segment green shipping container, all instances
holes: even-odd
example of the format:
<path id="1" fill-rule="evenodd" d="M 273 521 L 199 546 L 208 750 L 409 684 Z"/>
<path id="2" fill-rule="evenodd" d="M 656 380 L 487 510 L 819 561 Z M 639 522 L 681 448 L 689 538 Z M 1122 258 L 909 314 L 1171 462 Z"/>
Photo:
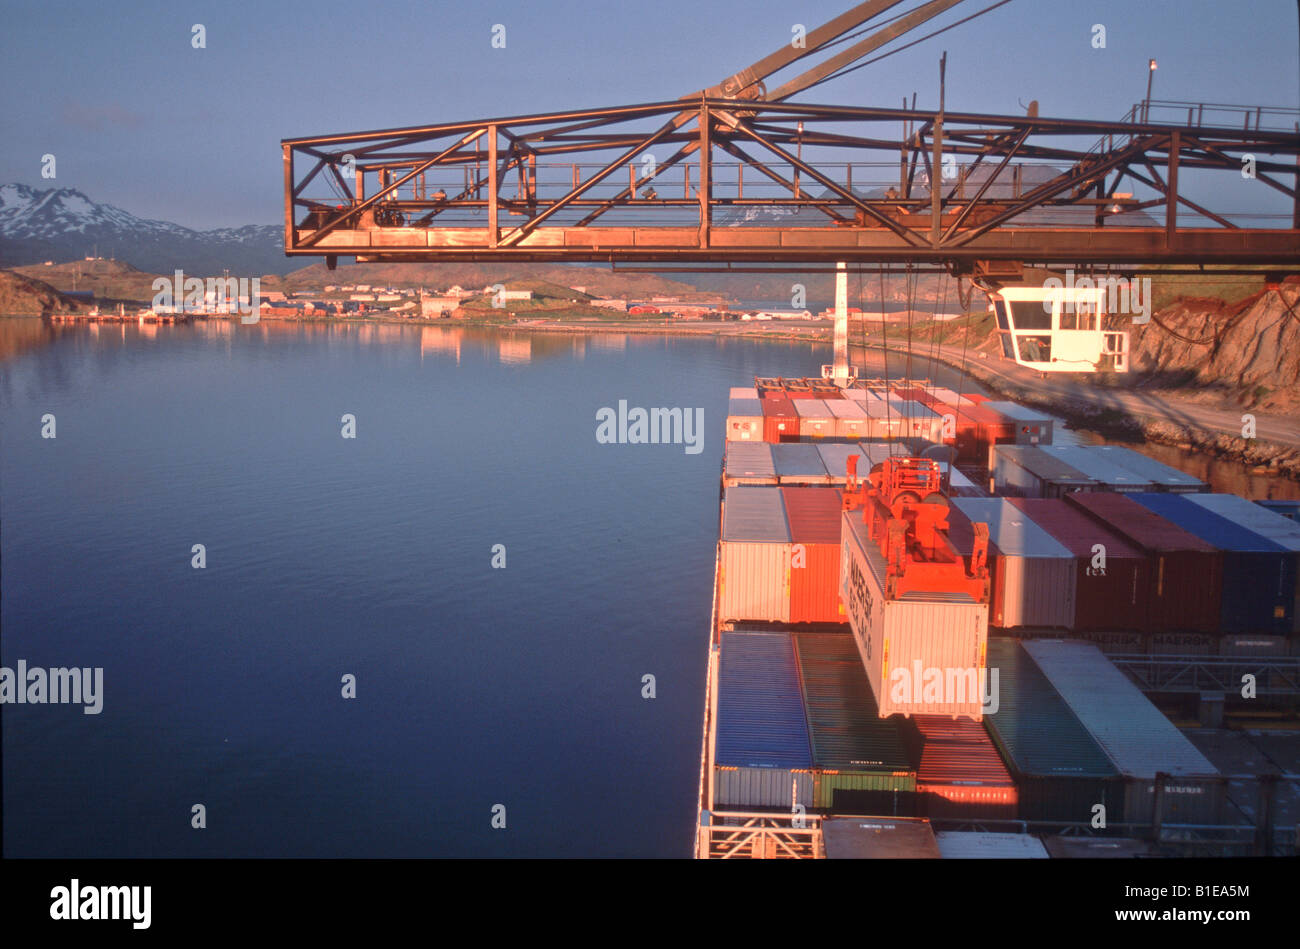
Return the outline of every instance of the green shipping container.
<path id="1" fill-rule="evenodd" d="M 901 717 L 881 718 L 852 634 L 846 633 L 799 633 L 794 638 L 813 754 L 815 807 L 848 813 L 905 816 L 915 812 L 916 771 L 900 732 Z"/>
<path id="2" fill-rule="evenodd" d="M 991 691 L 997 702 L 997 711 L 984 716 L 983 723 L 1014 777 L 1018 790 L 1021 819 L 1086 823 L 1092 819 L 1094 804 L 1104 804 L 1109 822 L 1123 819 L 1124 785 L 1116 768 L 1017 640 L 990 637 L 987 654 Z"/>

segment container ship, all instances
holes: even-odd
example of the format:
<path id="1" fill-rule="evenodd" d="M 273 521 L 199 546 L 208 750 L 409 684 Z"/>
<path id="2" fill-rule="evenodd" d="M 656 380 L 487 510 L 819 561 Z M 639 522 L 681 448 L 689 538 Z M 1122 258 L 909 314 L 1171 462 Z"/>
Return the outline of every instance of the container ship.
<path id="1" fill-rule="evenodd" d="M 752 387 L 732 388 L 720 485 L 719 533 L 709 647 L 695 854 L 698 858 L 988 858 L 1296 854 L 1300 799 L 1286 767 L 1247 773 L 1220 748 L 1199 745 L 1152 701 L 1172 702 L 1218 737 L 1225 717 L 1266 714 L 1294 721 L 1298 683 L 1300 526 L 1290 505 L 1247 502 L 1127 448 L 1055 446 L 1052 419 L 1033 408 L 914 381 L 756 378 Z"/>

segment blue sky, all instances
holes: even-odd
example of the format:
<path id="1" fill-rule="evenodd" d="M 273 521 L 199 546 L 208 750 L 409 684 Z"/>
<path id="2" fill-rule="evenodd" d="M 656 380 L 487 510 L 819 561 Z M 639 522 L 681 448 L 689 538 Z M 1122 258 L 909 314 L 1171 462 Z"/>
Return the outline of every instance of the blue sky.
<path id="1" fill-rule="evenodd" d="M 8 2 L 0 45 L 0 182 L 71 187 L 140 215 L 201 228 L 277 222 L 281 206 L 280 138 L 676 98 L 724 78 L 788 41 L 794 22 L 813 28 L 853 5 L 853 0 L 781 4 L 739 0 L 401 2 Z M 1116 120 L 1145 93 L 1148 58 L 1158 59 L 1154 98 L 1291 107 L 1300 105 L 1297 5 L 1291 0 L 1227 4 L 1217 0 L 1016 0 L 919 46 L 802 95 L 800 101 L 893 106 L 916 90 L 921 106 L 937 103 L 937 58 L 948 50 L 948 108 L 1021 114 L 1020 102 L 1039 99 L 1041 114 Z M 945 24 L 984 7 L 989 0 L 970 0 L 935 22 Z M 56 154 L 57 180 L 40 179 L 41 155 Z M 206 49 L 191 48 L 191 26 L 206 26 Z M 1091 47 L 1094 23 L 1107 26 L 1106 49 Z M 491 29 L 506 25 L 506 49 L 491 48 Z"/>

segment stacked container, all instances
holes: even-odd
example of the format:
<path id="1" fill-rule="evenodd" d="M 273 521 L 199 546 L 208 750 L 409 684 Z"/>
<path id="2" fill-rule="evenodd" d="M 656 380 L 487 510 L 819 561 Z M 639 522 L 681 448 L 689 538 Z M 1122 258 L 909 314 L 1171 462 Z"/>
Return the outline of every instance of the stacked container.
<path id="1" fill-rule="evenodd" d="M 1059 499 L 1015 499 L 1010 502 L 1074 554 L 1076 579 L 1075 614 L 1069 628 L 1081 631 L 1147 630 L 1152 580 L 1152 560 L 1147 554 L 1078 509 Z"/>
<path id="2" fill-rule="evenodd" d="M 859 445 L 833 443 L 816 446 L 825 467 L 833 483 L 844 485 L 847 481 L 847 459 L 851 456 L 858 456 L 857 475 L 858 479 L 864 479 L 869 471 L 870 463 Z"/>
<path id="3" fill-rule="evenodd" d="M 1044 413 L 1010 401 L 995 401 L 983 403 L 984 407 L 995 411 L 1016 423 L 1015 443 L 1023 445 L 1049 445 L 1053 443 L 1054 421 Z"/>
<path id="4" fill-rule="evenodd" d="M 738 442 L 727 442 L 724 454 L 723 487 L 732 487 L 738 485 L 775 485 L 777 481 L 772 452 L 773 446 L 763 442 L 752 443 Z"/>
<path id="5" fill-rule="evenodd" d="M 958 461 L 968 462 L 989 468 L 993 466 L 993 446 L 1003 444 L 1014 444 L 1017 439 L 1017 427 L 1015 421 L 988 407 L 988 402 L 971 405 L 934 407 L 941 416 L 952 415 L 955 426 L 955 438 L 944 440 L 956 448 Z"/>
<path id="6" fill-rule="evenodd" d="M 731 387 L 729 393 L 730 400 L 754 400 L 760 398 L 759 390 L 755 387 Z"/>
<path id="7" fill-rule="evenodd" d="M 1019 791 L 1019 814 L 1023 820 L 1091 822 L 1095 804 L 1103 804 L 1113 819 L 1122 810 L 1123 792 L 1117 769 L 1017 641 L 997 637 L 989 642 L 988 657 L 991 684 L 996 683 L 997 708 L 984 717 L 983 723 L 1013 775 Z"/>
<path id="8" fill-rule="evenodd" d="M 764 421 L 763 440 L 769 443 L 788 442 L 797 442 L 799 437 L 799 417 L 790 399 L 782 394 L 774 396 L 769 393 L 761 402 Z"/>
<path id="9" fill-rule="evenodd" d="M 729 413 L 726 424 L 726 441 L 764 441 L 764 418 L 762 405 L 759 399 L 733 399 L 729 402 Z"/>
<path id="10" fill-rule="evenodd" d="M 1066 501 L 1125 538 L 1152 558 L 1152 577 L 1147 624 L 1152 633 L 1173 632 L 1212 633 L 1218 631 L 1222 606 L 1223 576 L 1223 556 L 1217 548 L 1135 501 L 1132 496 L 1100 492 L 1068 494 Z"/>
<path id="11" fill-rule="evenodd" d="M 1155 486 L 1149 479 L 1111 462 L 1093 446 L 1054 446 L 1045 446 L 1042 450 L 1075 468 L 1098 483 L 1103 490 L 1125 493 L 1151 492 Z"/>
<path id="12" fill-rule="evenodd" d="M 740 486 L 725 489 L 720 548 L 719 603 L 720 621 L 760 621 L 787 622 L 789 618 L 789 574 L 788 570 L 790 535 L 780 488 Z"/>
<path id="13" fill-rule="evenodd" d="M 799 436 L 804 439 L 821 439 L 835 436 L 836 419 L 827 406 L 827 402 L 821 399 L 809 398 L 794 401 L 793 405 L 799 417 Z"/>
<path id="14" fill-rule="evenodd" d="M 904 819 L 846 818 L 824 820 L 822 828 L 825 851 L 827 859 L 935 859 L 941 857 L 930 822 L 924 819 Z"/>
<path id="15" fill-rule="evenodd" d="M 988 604 L 978 603 L 966 593 L 910 592 L 891 600 L 884 595 L 887 565 L 878 545 L 869 538 L 862 511 L 845 511 L 842 517 L 841 598 L 882 716 L 896 713 L 965 716 L 978 721 L 982 714 L 981 677 L 984 668 L 989 619 Z M 923 687 L 935 673 L 952 687 L 945 687 L 936 701 Z"/>
<path id="16" fill-rule="evenodd" d="M 917 765 L 918 815 L 933 819 L 942 818 L 969 820 L 1011 820 L 1017 817 L 1018 799 L 1016 787 L 991 740 L 982 725 L 968 720 L 928 715 L 916 715 L 907 720 L 904 733 Z"/>
<path id="17" fill-rule="evenodd" d="M 1043 844 L 1037 837 L 1023 833 L 941 831 L 935 834 L 941 855 L 945 859 L 1046 859 L 1050 856 Z"/>
<path id="18" fill-rule="evenodd" d="M 1234 495 L 1218 494 L 1198 494 L 1189 496 L 1188 500 L 1220 516 L 1269 540 L 1288 551 L 1300 562 L 1300 523 L 1262 505 L 1258 502 L 1251 502 Z M 1293 615 L 1293 632 L 1300 632 L 1300 580 L 1298 580 Z"/>
<path id="19" fill-rule="evenodd" d="M 833 481 L 823 461 L 818 445 L 794 443 L 772 445 L 772 454 L 778 482 L 783 484 L 827 485 Z"/>
<path id="20" fill-rule="evenodd" d="M 1218 771 L 1095 645 L 1075 641 L 1039 640 L 1025 643 L 1025 650 L 1126 781 L 1123 819 L 1128 822 L 1152 822 L 1154 815 L 1156 774 L 1171 775 L 1164 788 L 1161 821 L 1165 823 L 1221 824 L 1227 784 Z"/>
<path id="21" fill-rule="evenodd" d="M 1004 498 L 953 498 L 949 521 L 949 538 L 962 556 L 971 555 L 974 542 L 972 522 L 983 522 L 989 525 L 989 563 L 992 580 L 992 594 L 989 624 L 996 627 L 1069 628 L 1074 620 L 1076 593 L 1075 556 L 1067 549 Z"/>
<path id="22" fill-rule="evenodd" d="M 1297 559 L 1294 551 L 1220 515 L 1193 500 L 1194 495 L 1150 494 L 1131 495 L 1137 502 L 1217 548 L 1223 552 L 1221 631 L 1227 633 L 1257 633 L 1286 636 L 1294 631 Z"/>
<path id="23" fill-rule="evenodd" d="M 801 691 L 790 634 L 780 633 L 723 632 L 719 660 L 713 802 L 715 808 L 740 807 L 791 810 L 793 805 L 813 806 L 812 758 Z"/>
<path id="24" fill-rule="evenodd" d="M 790 532 L 791 544 L 789 576 L 789 623 L 843 623 L 844 613 L 839 598 L 840 550 L 840 520 L 843 503 L 842 491 L 833 487 L 803 487 L 787 486 L 781 488 Z"/>
<path id="25" fill-rule="evenodd" d="M 889 403 L 879 399 L 861 403 L 869 418 L 868 427 L 868 438 L 874 440 L 886 440 L 902 438 L 906 433 L 905 421 Z"/>
<path id="26" fill-rule="evenodd" d="M 1156 490 L 1171 493 L 1198 493 L 1208 491 L 1210 487 L 1201 480 L 1130 449 L 1120 446 L 1093 446 L 1091 450 L 1104 459 L 1152 483 Z"/>
<path id="27" fill-rule="evenodd" d="M 1037 446 L 1021 445 L 999 445 L 994 448 L 992 470 L 995 488 L 1000 494 L 1017 497 L 1044 498 L 1059 498 L 1070 492 L 1102 490 L 1102 486 L 1094 479 Z"/>
<path id="28" fill-rule="evenodd" d="M 915 806 L 916 775 L 899 730 L 899 719 L 881 718 L 851 635 L 843 633 L 799 633 L 794 638 L 815 773 L 815 806 L 877 814 L 911 814 Z"/>
<path id="29" fill-rule="evenodd" d="M 871 430 L 871 417 L 861 403 L 848 399 L 826 400 L 826 405 L 834 417 L 834 434 L 836 438 L 856 440 L 868 437 Z"/>
<path id="30" fill-rule="evenodd" d="M 939 443 L 942 435 L 942 419 L 939 412 L 918 401 L 906 400 L 892 394 L 886 401 L 894 414 L 902 419 L 901 435 L 905 436 L 921 438 L 933 443 Z"/>

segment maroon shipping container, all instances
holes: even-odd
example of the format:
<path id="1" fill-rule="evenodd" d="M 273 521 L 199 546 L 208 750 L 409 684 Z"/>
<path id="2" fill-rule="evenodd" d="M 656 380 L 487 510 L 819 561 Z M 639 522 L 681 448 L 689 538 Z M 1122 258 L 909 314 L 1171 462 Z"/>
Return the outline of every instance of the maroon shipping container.
<path id="1" fill-rule="evenodd" d="M 958 460 L 968 459 L 986 468 L 992 468 L 992 446 L 999 444 L 1016 444 L 1018 421 L 982 405 L 967 405 L 934 410 L 943 416 L 950 411 L 957 416 L 956 429 L 957 433 L 956 446 Z"/>
<path id="2" fill-rule="evenodd" d="M 982 725 L 968 720 L 932 715 L 914 715 L 904 725 L 904 735 L 912 749 L 913 759 L 918 761 L 917 776 L 918 816 L 973 820 L 1016 819 L 1018 796 L 1017 788 L 998 752 Z"/>
<path id="3" fill-rule="evenodd" d="M 1153 572 L 1153 557 L 1098 521 L 1061 499 L 1013 498 L 1009 501 L 1075 555 L 1077 580 L 1073 629 L 1077 631 L 1125 630 L 1145 631 L 1148 627 Z M 1104 561 L 1098 561 L 1095 545 L 1103 546 Z"/>
<path id="4" fill-rule="evenodd" d="M 846 622 L 839 595 L 840 577 L 841 523 L 843 496 L 840 489 L 832 487 L 782 486 L 782 491 L 792 544 L 802 546 L 802 551 L 792 545 L 790 563 L 790 623 Z"/>
<path id="5" fill-rule="evenodd" d="M 799 436 L 799 417 L 789 398 L 783 396 L 776 398 L 766 398 L 762 400 L 762 406 L 764 418 L 764 441 L 771 443 L 787 441 L 797 441 Z"/>
<path id="6" fill-rule="evenodd" d="M 1217 632 L 1219 628 L 1223 580 L 1223 556 L 1221 551 L 1124 495 L 1108 492 L 1073 492 L 1065 496 L 1065 501 L 1122 536 L 1152 558 L 1148 618 L 1148 628 L 1153 632 Z"/>

